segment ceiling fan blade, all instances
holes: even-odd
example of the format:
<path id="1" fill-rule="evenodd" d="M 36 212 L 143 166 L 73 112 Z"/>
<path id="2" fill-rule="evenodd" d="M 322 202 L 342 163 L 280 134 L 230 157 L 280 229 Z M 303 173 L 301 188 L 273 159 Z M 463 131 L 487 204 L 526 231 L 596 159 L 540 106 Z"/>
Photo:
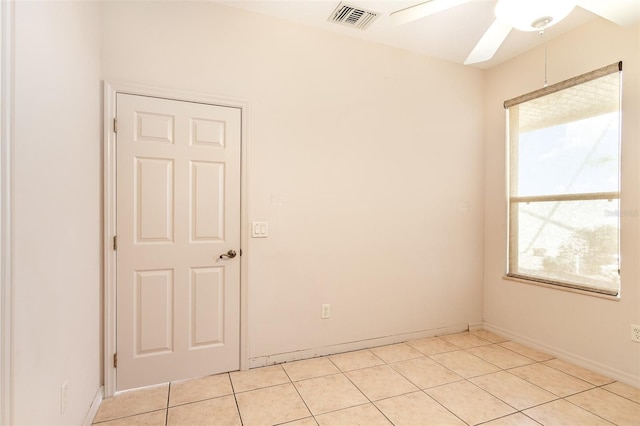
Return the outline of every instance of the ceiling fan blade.
<path id="1" fill-rule="evenodd" d="M 512 29 L 512 26 L 500 20 L 495 20 L 476 45 L 465 61 L 465 65 L 473 64 L 487 61 L 493 57 Z"/>
<path id="2" fill-rule="evenodd" d="M 423 3 L 390 13 L 391 22 L 395 25 L 401 25 L 436 13 L 471 1 L 473 0 L 430 0 Z"/>
<path id="3" fill-rule="evenodd" d="M 636 0 L 611 0 L 607 1 L 597 0 L 578 0 L 577 5 L 589 11 L 619 25 L 624 26 L 635 23 L 640 15 L 640 1 Z"/>

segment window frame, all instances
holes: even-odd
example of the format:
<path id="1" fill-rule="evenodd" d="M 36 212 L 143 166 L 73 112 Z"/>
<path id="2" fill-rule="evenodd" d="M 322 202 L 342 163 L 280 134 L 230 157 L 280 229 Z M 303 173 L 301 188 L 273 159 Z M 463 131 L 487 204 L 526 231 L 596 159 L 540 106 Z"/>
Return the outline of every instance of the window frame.
<path id="1" fill-rule="evenodd" d="M 609 298 L 619 299 L 621 290 L 621 250 L 620 246 L 621 224 L 620 204 L 621 196 L 620 184 L 621 179 L 622 111 L 622 60 L 615 63 L 590 72 L 512 99 L 504 102 L 504 107 L 506 111 L 506 190 L 507 208 L 506 269 L 505 278 L 524 283 L 537 284 L 552 288 L 569 290 L 591 295 L 597 295 Z M 513 169 L 512 164 L 517 155 L 517 151 L 514 156 L 514 146 L 519 148 L 519 128 L 511 127 L 510 108 L 528 101 L 542 97 L 609 75 L 615 73 L 619 73 L 620 83 L 618 137 L 618 191 L 612 192 L 603 192 L 524 196 L 512 196 L 512 177 Z M 517 269 L 519 254 L 518 239 L 513 240 L 512 233 L 518 235 L 519 205 L 523 203 L 537 202 L 591 201 L 598 200 L 618 200 L 618 269 L 619 283 L 617 291 L 589 285 L 523 274 L 511 271 Z M 512 232 L 515 226 L 516 231 Z"/>

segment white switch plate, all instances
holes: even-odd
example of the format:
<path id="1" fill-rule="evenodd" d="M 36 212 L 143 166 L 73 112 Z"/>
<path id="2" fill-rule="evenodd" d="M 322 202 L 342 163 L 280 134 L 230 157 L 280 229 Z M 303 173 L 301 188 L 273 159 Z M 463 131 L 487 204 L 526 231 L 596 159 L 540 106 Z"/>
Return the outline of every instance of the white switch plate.
<path id="1" fill-rule="evenodd" d="M 321 319 L 329 319 L 331 315 L 331 313 L 330 304 L 322 304 L 321 309 Z"/>
<path id="2" fill-rule="evenodd" d="M 268 236 L 268 222 L 252 222 L 252 227 L 251 234 L 252 238 L 267 238 Z"/>

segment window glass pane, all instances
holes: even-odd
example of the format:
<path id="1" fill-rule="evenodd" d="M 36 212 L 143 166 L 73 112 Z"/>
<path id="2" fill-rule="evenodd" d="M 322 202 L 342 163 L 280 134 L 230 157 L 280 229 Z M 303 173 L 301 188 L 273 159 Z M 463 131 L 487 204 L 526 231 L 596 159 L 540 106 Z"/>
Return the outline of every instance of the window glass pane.
<path id="1" fill-rule="evenodd" d="M 579 201 L 568 201 L 512 203 L 512 214 L 518 215 L 511 222 L 512 261 L 511 273 L 521 275 L 609 290 L 615 295 L 619 286 L 618 262 L 619 244 L 619 200 L 581 200 Z"/>
<path id="2" fill-rule="evenodd" d="M 619 162 L 618 113 L 611 113 L 519 134 L 520 140 L 518 152 L 518 179 L 517 194 L 512 195 L 524 196 L 611 192 L 618 192 L 618 166 Z"/>

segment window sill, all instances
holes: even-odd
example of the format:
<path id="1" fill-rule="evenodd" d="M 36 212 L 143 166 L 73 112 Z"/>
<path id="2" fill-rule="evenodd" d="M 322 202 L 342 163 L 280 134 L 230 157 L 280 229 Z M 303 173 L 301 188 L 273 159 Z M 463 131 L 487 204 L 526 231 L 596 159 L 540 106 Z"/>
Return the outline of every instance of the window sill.
<path id="1" fill-rule="evenodd" d="M 506 281 L 511 281 L 520 283 L 548 288 L 556 290 L 579 294 L 613 301 L 620 301 L 620 291 L 617 296 L 610 295 L 573 288 L 569 287 L 565 287 L 560 285 L 555 285 L 547 283 L 504 275 L 502 279 Z"/>

